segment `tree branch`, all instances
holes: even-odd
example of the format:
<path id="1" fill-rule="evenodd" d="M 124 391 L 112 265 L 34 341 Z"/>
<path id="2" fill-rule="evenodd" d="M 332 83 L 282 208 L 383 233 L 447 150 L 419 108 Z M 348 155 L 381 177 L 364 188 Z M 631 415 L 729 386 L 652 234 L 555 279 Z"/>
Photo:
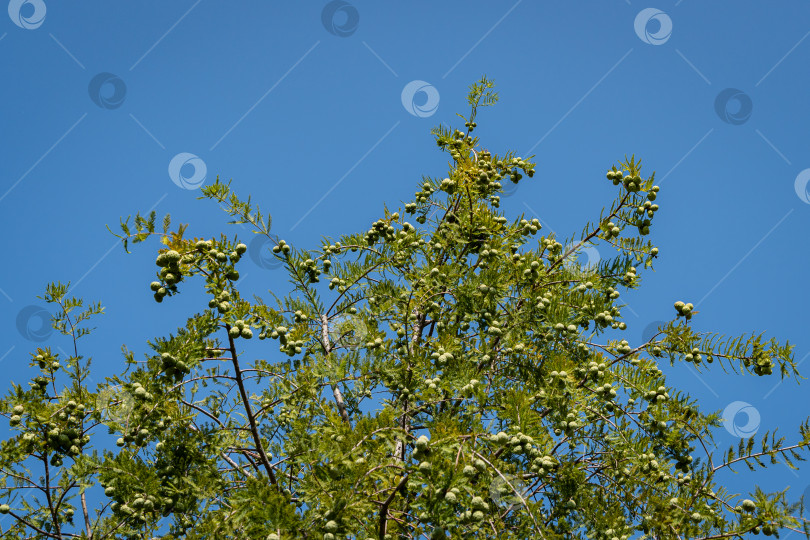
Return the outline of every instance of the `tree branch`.
<path id="1" fill-rule="evenodd" d="M 228 333 L 229 346 L 235 371 L 235 375 L 250 427 L 252 435 L 262 462 L 273 485 L 277 485 L 277 481 L 268 459 L 259 435 L 258 430 L 242 378 L 235 346 L 234 340 L 230 335 L 231 326 L 226 323 L 225 328 Z"/>
<path id="2" fill-rule="evenodd" d="M 86 497 L 83 491 L 80 496 L 82 508 L 83 515 L 85 523 L 86 532 L 89 539 L 92 540 L 93 536 L 92 530 L 89 517 L 89 513 L 86 501 Z"/>
<path id="3" fill-rule="evenodd" d="M 405 484 L 408 478 L 408 474 L 406 473 L 386 500 L 382 504 L 380 516 L 379 531 L 379 537 L 382 538 L 386 535 L 388 513 L 388 509 L 396 494 Z"/>
<path id="4" fill-rule="evenodd" d="M 350 421 L 343 396 L 337 384 L 333 383 L 332 382 L 331 387 L 335 401 L 341 417 L 344 422 L 348 424 Z M 325 315 L 321 315 L 321 326 L 322 334 L 321 339 L 325 354 L 328 357 L 331 353 L 332 347 L 329 339 L 328 326 L 328 317 Z"/>

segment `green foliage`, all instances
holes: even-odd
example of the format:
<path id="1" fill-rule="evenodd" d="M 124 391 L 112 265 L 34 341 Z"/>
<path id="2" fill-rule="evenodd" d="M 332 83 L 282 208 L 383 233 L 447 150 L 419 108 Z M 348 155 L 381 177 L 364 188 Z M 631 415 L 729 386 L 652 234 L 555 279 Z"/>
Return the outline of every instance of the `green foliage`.
<path id="1" fill-rule="evenodd" d="M 103 310 L 66 297 L 67 286 L 49 286 L 45 299 L 59 307 L 53 326 L 74 340 L 74 356 L 64 358 L 43 347 L 32 353 L 32 369 L 39 370 L 27 389 L 15 384 L 0 405 L 16 435 L 1 444 L 0 512 L 13 515 L 7 537 L 234 538 L 519 538 L 740 538 L 752 532 L 770 535 L 785 527 L 810 535 L 810 528 L 782 493 L 766 494 L 757 488 L 745 500 L 717 485 L 718 472 L 742 462 L 752 469 L 781 462 L 793 467 L 810 445 L 810 425 L 805 421 L 792 445 L 766 432 L 758 449 L 751 438 L 719 457 L 708 451 L 719 416 L 702 412 L 690 396 L 668 385 L 658 359 L 690 362 L 706 370 L 716 358 L 722 367 L 767 377 L 778 362 L 782 377 L 798 376 L 791 346 L 757 335 L 728 338 L 692 329 L 692 304 L 677 301 L 675 317 L 647 342 L 633 345 L 623 338 L 621 291 L 637 287 L 659 252 L 648 239 L 658 207 L 654 174 L 642 177 L 641 162 L 631 155 L 606 172 L 618 193 L 607 209 L 569 240 L 542 234 L 539 220 L 504 216 L 498 209 L 504 181 L 518 182 L 533 178 L 536 164 L 509 151 L 500 156 L 482 148 L 473 134 L 479 109 L 497 102 L 492 82 L 484 77 L 470 88 L 464 132 L 440 127 L 432 131 L 439 147 L 450 155 L 449 171 L 440 178 L 423 178 L 401 212 L 388 210 L 363 233 L 324 239 L 320 249 L 304 250 L 270 235 L 271 218 L 219 180 L 201 190 L 237 222 L 271 238 L 293 288 L 271 305 L 240 290 L 238 265 L 247 248 L 236 238 L 184 238 L 185 224 L 171 232 L 168 215 L 157 233 L 155 212 L 121 222 L 123 246 L 160 236 L 156 277 L 148 287 L 158 303 L 199 282 L 209 300 L 176 331 L 149 343 L 151 351 L 142 361 L 124 347 L 126 370 L 93 390 L 88 385 L 89 362 L 79 355 L 78 340 L 90 331 L 82 324 Z M 577 263 L 577 253 L 598 243 L 616 254 L 590 267 Z M 85 489 L 96 484 L 104 488 L 103 503 L 85 511 Z"/>

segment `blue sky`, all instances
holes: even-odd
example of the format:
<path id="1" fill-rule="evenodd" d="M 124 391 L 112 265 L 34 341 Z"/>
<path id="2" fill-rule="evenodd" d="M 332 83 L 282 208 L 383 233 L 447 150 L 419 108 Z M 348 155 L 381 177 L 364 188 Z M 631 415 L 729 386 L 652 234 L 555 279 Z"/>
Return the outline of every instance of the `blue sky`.
<path id="1" fill-rule="evenodd" d="M 53 348 L 67 343 L 39 329 L 34 307 L 50 280 L 72 281 L 74 294 L 107 306 L 83 352 L 94 357 L 99 380 L 122 367 L 121 344 L 143 352 L 146 340 L 176 327 L 203 305 L 190 294 L 156 305 L 147 287 L 154 275 L 154 242 L 127 256 L 104 225 L 116 226 L 120 217 L 153 208 L 190 225 L 189 233 L 209 237 L 223 231 L 252 239 L 248 232 L 230 225 L 215 204 L 197 200 L 199 184 L 221 176 L 273 215 L 273 231 L 296 246 L 316 248 L 321 237 L 364 231 L 389 207 L 410 199 L 422 175 L 443 176 L 447 162 L 429 134 L 442 121 L 458 128 L 468 85 L 485 73 L 495 80 L 502 102 L 479 115 L 477 133 L 491 151 L 536 154 L 537 174 L 502 203 L 508 216 L 536 217 L 561 236 L 570 236 L 611 201 L 616 189 L 604 177 L 605 170 L 626 154 L 643 158 L 646 171 L 656 170 L 661 188 L 652 236 L 661 253 L 654 272 L 644 273 L 642 290 L 626 294 L 628 337 L 638 341 L 649 323 L 672 318 L 676 299 L 694 303 L 700 313 L 692 319 L 696 329 L 731 335 L 760 331 L 794 344 L 798 362 L 810 356 L 810 333 L 807 328 L 810 149 L 808 82 L 810 58 L 810 4 L 802 0 L 781 3 L 678 0 L 647 4 L 634 0 L 575 2 L 370 2 L 213 2 L 209 0 L 59 3 L 48 0 L 12 0 L 0 23 L 0 211 L 7 255 L 0 269 L 0 366 L 6 379 L 28 378 L 27 358 L 41 334 Z M 777 428 L 792 442 L 809 408 L 807 384 L 728 374 L 716 367 L 700 376 L 690 367 L 666 368 L 672 383 L 693 393 L 707 410 L 740 409 L 716 435 L 720 452 L 737 440 L 730 432 L 747 427 L 760 433 Z M 795 498 L 810 485 L 810 468 L 794 472 L 780 465 L 753 477 L 746 471 L 722 477 L 740 492 L 754 479 L 768 492 L 790 487 Z M 246 260 L 242 269 L 244 291 L 286 290 L 282 271 Z M 401 95 L 411 82 L 429 92 Z"/>

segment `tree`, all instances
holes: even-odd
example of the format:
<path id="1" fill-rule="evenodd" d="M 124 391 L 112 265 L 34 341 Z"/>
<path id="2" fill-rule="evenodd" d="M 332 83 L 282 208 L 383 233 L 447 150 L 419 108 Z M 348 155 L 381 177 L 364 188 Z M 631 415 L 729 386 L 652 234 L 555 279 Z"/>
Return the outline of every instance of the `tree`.
<path id="1" fill-rule="evenodd" d="M 643 178 L 640 159 L 626 158 L 606 172 L 618 192 L 608 211 L 564 243 L 550 234 L 531 242 L 541 229 L 539 220 L 509 219 L 498 211 L 502 181 L 518 182 L 535 174 L 535 164 L 510 152 L 500 156 L 481 149 L 474 131 L 479 110 L 498 101 L 487 77 L 471 86 L 465 130 L 434 128 L 437 145 L 450 154 L 449 172 L 441 179 L 425 178 L 402 213 L 387 211 L 365 233 L 324 240 L 319 250 L 303 250 L 270 235 L 271 220 L 220 180 L 202 189 L 203 197 L 219 203 L 234 220 L 275 241 L 272 251 L 288 271 L 293 290 L 272 306 L 239 290 L 237 265 L 248 247 L 235 238 L 185 238 L 186 224 L 173 231 L 167 215 L 159 232 L 155 212 L 121 222 L 123 248 L 158 235 L 163 246 L 157 254 L 158 278 L 150 286 L 158 303 L 202 281 L 210 302 L 174 333 L 148 343 L 153 352 L 140 361 L 125 347 L 126 371 L 93 390 L 87 386 L 90 361 L 78 347 L 87 321 L 103 309 L 66 296 L 66 285 L 51 284 L 44 298 L 58 307 L 53 326 L 73 339 L 75 350 L 67 359 L 45 347 L 32 352 L 32 366 L 40 371 L 26 387 L 15 385 L 0 405 L 17 435 L 2 444 L 1 512 L 14 516 L 8 538 L 151 538 L 366 538 L 740 538 L 751 533 L 778 534 L 779 529 L 810 532 L 783 492 L 768 494 L 757 488 L 744 499 L 717 485 L 718 471 L 736 466 L 765 467 L 764 458 L 791 466 L 810 445 L 810 423 L 801 424 L 797 443 L 767 433 L 758 445 L 751 437 L 719 456 L 706 449 L 719 415 L 703 413 L 690 396 L 667 385 L 658 362 L 691 362 L 699 371 L 717 366 L 768 377 L 777 364 L 782 377 L 799 377 L 790 346 L 756 335 L 728 338 L 691 329 L 692 303 L 675 302 L 675 317 L 646 342 L 633 346 L 624 339 L 620 290 L 639 287 L 641 273 L 652 265 L 658 251 L 647 238 L 658 207 L 654 174 Z M 577 252 L 597 242 L 612 247 L 617 255 L 590 267 L 576 261 Z M 97 483 L 105 490 L 91 510 L 84 489 Z M 105 425 L 121 438 L 105 448 Z"/>

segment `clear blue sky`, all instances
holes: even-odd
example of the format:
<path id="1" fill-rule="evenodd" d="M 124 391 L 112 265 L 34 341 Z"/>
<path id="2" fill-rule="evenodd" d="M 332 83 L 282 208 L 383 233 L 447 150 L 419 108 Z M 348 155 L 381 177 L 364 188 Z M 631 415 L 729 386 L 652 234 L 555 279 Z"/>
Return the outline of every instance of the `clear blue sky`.
<path id="1" fill-rule="evenodd" d="M 339 5 L 322 2 L 128 2 L 12 0 L 8 16 L 0 16 L 0 210 L 6 257 L 0 268 L 1 382 L 28 378 L 27 357 L 40 333 L 34 307 L 49 280 L 72 281 L 74 293 L 107 306 L 83 352 L 94 357 L 99 381 L 122 366 L 121 344 L 143 352 L 146 340 L 176 327 L 204 304 L 190 293 L 156 305 L 147 287 L 154 275 L 155 242 L 126 255 L 104 226 L 137 211 L 169 212 L 194 235 L 249 234 L 231 225 L 213 203 L 197 201 L 198 190 L 179 187 L 168 174 L 171 161 L 182 154 L 175 163 L 189 188 L 220 175 L 272 214 L 274 232 L 299 247 L 318 247 L 321 236 L 363 231 L 389 207 L 410 198 L 421 175 L 443 176 L 447 164 L 428 132 L 441 121 L 457 127 L 468 85 L 485 73 L 496 81 L 502 102 L 480 114 L 477 132 L 489 150 L 536 154 L 538 174 L 503 202 L 508 216 L 539 217 L 548 229 L 567 237 L 610 202 L 615 191 L 603 172 L 626 154 L 636 153 L 661 182 L 660 207 L 651 236 L 662 251 L 654 272 L 645 272 L 643 290 L 626 295 L 628 337 L 638 341 L 650 322 L 672 318 L 674 300 L 692 301 L 700 312 L 692 321 L 697 329 L 735 335 L 759 330 L 794 344 L 797 361 L 810 355 L 810 333 L 807 326 L 810 208 L 807 186 L 810 164 L 810 76 L 810 4 L 804 0 L 767 2 L 602 0 L 587 2 L 384 2 L 357 0 Z M 808 384 L 778 383 L 779 378 L 726 375 L 718 368 L 698 376 L 691 367 L 667 368 L 671 382 L 693 393 L 708 411 L 722 410 L 736 401 L 748 403 L 759 414 L 758 433 L 778 428 L 791 442 L 809 409 Z M 790 487 L 794 499 L 810 485 L 810 466 L 795 473 L 780 465 L 755 478 L 767 492 Z M 282 272 L 247 261 L 242 263 L 243 291 L 286 290 Z M 752 479 L 746 468 L 725 477 L 738 491 Z M 737 439 L 721 428 L 715 437 L 721 452 Z M 413 81 L 426 90 L 403 102 L 402 91 Z M 729 425 L 733 429 L 757 421 L 741 412 Z M 66 347 L 63 339 L 51 335 L 47 344 Z"/>

